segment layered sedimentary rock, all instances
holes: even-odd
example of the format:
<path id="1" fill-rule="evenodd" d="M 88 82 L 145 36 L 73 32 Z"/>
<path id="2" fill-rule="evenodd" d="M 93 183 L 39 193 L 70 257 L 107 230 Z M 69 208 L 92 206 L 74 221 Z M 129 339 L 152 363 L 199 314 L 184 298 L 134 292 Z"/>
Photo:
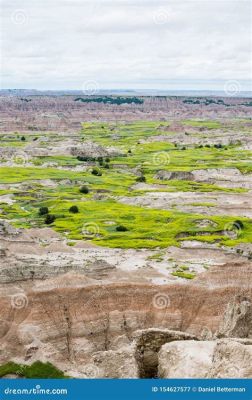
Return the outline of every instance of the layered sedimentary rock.
<path id="1" fill-rule="evenodd" d="M 1 322 L 0 326 L 1 342 L 0 360 L 2 364 L 11 359 L 29 362 L 36 360 L 48 360 L 78 375 L 86 372 L 81 372 L 79 366 L 94 364 L 94 355 L 98 353 L 102 364 L 106 364 L 105 359 L 113 357 L 111 352 L 115 351 L 119 360 L 118 350 L 136 343 L 138 349 L 133 357 L 140 366 L 138 372 L 139 376 L 153 376 L 157 366 L 157 353 L 162 345 L 172 340 L 182 340 L 186 349 L 188 339 L 195 339 L 203 334 L 206 329 L 211 332 L 217 332 L 224 313 L 230 301 L 241 288 L 234 279 L 232 287 L 232 266 L 226 266 L 224 273 L 230 276 L 229 287 L 224 287 L 223 282 L 212 286 L 214 273 L 207 273 L 207 282 L 203 277 L 193 284 L 183 285 L 174 284 L 166 285 L 116 283 L 112 284 L 89 284 L 84 276 L 74 274 L 55 278 L 48 287 L 48 282 L 38 284 L 26 289 L 12 286 L 2 289 L 0 302 L 1 308 Z M 245 285 L 246 267 L 242 267 L 239 285 L 243 282 L 246 298 L 251 298 L 251 291 Z M 148 330 L 137 338 L 136 334 L 137 330 Z M 186 332 L 182 334 L 173 332 L 173 338 L 166 330 Z M 250 325 L 242 335 L 249 337 Z M 162 331 L 148 332 L 149 328 L 157 328 Z M 130 376 L 127 371 L 121 375 Z M 138 352 L 142 346 L 144 353 Z M 188 355 L 191 348 L 188 344 Z M 106 369 L 105 374 L 111 374 Z"/>

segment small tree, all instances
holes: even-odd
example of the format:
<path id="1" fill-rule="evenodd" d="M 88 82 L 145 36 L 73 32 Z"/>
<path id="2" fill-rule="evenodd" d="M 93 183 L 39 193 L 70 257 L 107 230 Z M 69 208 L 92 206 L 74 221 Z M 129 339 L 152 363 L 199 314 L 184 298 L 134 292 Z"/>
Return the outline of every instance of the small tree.
<path id="1" fill-rule="evenodd" d="M 237 220 L 233 222 L 233 227 L 231 228 L 236 229 L 242 230 L 244 227 L 244 225 L 242 221 L 241 220 Z"/>
<path id="2" fill-rule="evenodd" d="M 45 224 L 49 224 L 48 225 L 53 223 L 54 222 L 56 218 L 55 215 L 49 214 L 47 214 L 45 218 Z"/>
<path id="3" fill-rule="evenodd" d="M 25 136 L 22 136 L 21 139 L 21 141 L 25 141 L 26 140 Z"/>
<path id="4" fill-rule="evenodd" d="M 69 208 L 69 212 L 74 213 L 78 213 L 79 211 L 78 207 L 75 205 L 74 205 Z"/>
<path id="5" fill-rule="evenodd" d="M 136 178 L 136 182 L 146 182 L 146 179 L 144 175 L 142 175 Z"/>
<path id="6" fill-rule="evenodd" d="M 120 232 L 124 232 L 129 230 L 125 227 L 126 226 L 120 225 L 116 227 L 116 231 Z"/>
<path id="7" fill-rule="evenodd" d="M 103 165 L 103 157 L 99 156 L 97 159 L 97 160 L 99 164 L 99 165 Z"/>
<path id="8" fill-rule="evenodd" d="M 102 176 L 102 172 L 97 168 L 93 168 L 91 172 L 93 175 L 98 176 Z"/>
<path id="9" fill-rule="evenodd" d="M 79 191 L 80 191 L 80 193 L 84 194 L 88 194 L 89 192 L 89 190 L 87 186 L 82 186 Z"/>
<path id="10" fill-rule="evenodd" d="M 39 215 L 41 216 L 45 215 L 49 213 L 49 211 L 48 207 L 40 207 L 39 210 Z"/>

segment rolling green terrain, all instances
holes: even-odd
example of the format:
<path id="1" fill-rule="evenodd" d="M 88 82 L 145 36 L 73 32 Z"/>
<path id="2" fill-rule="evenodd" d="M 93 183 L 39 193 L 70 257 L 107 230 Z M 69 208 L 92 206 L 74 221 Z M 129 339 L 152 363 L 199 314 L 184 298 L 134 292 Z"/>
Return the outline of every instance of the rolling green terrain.
<path id="1" fill-rule="evenodd" d="M 105 147 L 114 146 L 120 155 L 88 161 L 82 161 L 75 156 L 63 155 L 50 155 L 33 157 L 27 161 L 17 157 L 15 165 L 8 165 L 3 161 L 0 168 L 0 196 L 10 195 L 14 202 L 10 205 L 0 201 L 0 218 L 8 219 L 14 226 L 24 228 L 45 226 L 45 215 L 39 215 L 39 207 L 47 207 L 54 220 L 46 222 L 51 227 L 67 237 L 69 242 L 82 239 L 91 240 L 97 244 L 110 247 L 131 248 L 145 248 L 166 247 L 172 245 L 178 246 L 183 238 L 178 236 L 184 232 L 188 238 L 233 246 L 238 243 L 252 241 L 252 224 L 248 218 L 240 218 L 243 227 L 235 239 L 223 234 L 226 226 L 231 226 L 238 218 L 227 216 L 211 216 L 207 218 L 215 223 L 215 227 L 199 228 L 197 222 L 206 217 L 197 213 L 197 206 L 203 205 L 211 209 L 212 203 L 192 203 L 195 207 L 195 213 L 183 213 L 175 208 L 171 211 L 159 210 L 124 204 L 118 201 L 121 196 L 134 197 L 143 195 L 149 192 L 179 192 L 246 193 L 248 189 L 238 188 L 224 188 L 214 184 L 175 179 L 162 181 L 155 176 L 160 171 L 182 171 L 187 172 L 199 169 L 235 167 L 243 173 L 252 172 L 251 152 L 247 150 L 239 150 L 239 142 L 222 145 L 200 145 L 201 138 L 211 135 L 209 131 L 219 130 L 236 132 L 240 127 L 239 120 L 231 121 L 229 125 L 216 121 L 184 120 L 183 124 L 185 128 L 199 127 L 204 130 L 189 135 L 198 137 L 197 143 L 186 145 L 169 141 L 175 134 L 170 128 L 170 124 L 166 122 L 140 122 L 115 124 L 111 123 L 84 123 L 81 132 L 76 135 L 81 145 L 90 140 Z M 46 148 L 60 142 L 61 138 L 53 133 L 32 133 L 23 135 L 16 133 L 1 135 L 1 146 L 25 148 L 29 143 L 34 143 L 40 137 L 40 147 Z M 73 171 L 75 166 L 89 166 L 86 171 Z M 78 212 L 73 213 L 69 210 L 72 205 L 77 206 Z M 80 188 L 84 185 L 88 189 L 86 193 L 81 193 Z M 46 180 L 53 181 L 54 187 L 42 182 Z M 53 168 L 44 164 L 49 162 L 54 164 Z M 142 188 L 136 184 L 143 182 Z"/>

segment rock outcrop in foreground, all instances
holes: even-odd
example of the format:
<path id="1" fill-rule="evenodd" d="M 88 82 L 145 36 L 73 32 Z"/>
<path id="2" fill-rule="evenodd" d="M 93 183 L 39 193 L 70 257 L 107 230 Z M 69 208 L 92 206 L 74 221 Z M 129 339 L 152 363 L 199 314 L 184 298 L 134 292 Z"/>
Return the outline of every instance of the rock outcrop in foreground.
<path id="1" fill-rule="evenodd" d="M 251 378 L 252 374 L 252 340 L 226 339 L 214 341 L 184 341 L 180 342 L 176 341 L 171 343 L 165 344 L 161 349 L 158 358 L 159 363 L 158 374 L 160 378 Z"/>

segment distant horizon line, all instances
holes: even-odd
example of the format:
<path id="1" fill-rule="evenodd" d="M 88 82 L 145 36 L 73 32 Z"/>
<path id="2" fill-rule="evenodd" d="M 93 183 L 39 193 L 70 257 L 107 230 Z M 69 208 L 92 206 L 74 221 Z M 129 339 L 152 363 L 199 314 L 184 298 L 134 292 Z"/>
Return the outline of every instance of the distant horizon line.
<path id="1" fill-rule="evenodd" d="M 153 91 L 155 90 L 160 92 L 173 91 L 188 91 L 193 92 L 191 91 L 203 92 L 201 91 L 208 92 L 212 92 L 210 91 L 219 92 L 225 92 L 225 90 L 217 89 L 168 89 L 148 88 L 143 89 L 137 88 L 114 88 L 112 87 L 108 89 L 106 88 L 101 88 L 97 89 L 97 92 L 106 91 L 136 91 Z M 80 88 L 74 88 L 68 89 L 64 88 L 56 89 L 48 89 L 28 88 L 23 87 L 21 88 L 0 88 L 0 91 L 11 90 L 34 90 L 43 92 L 44 91 L 54 91 L 52 92 L 59 91 L 78 91 L 83 92 L 89 90 L 84 90 Z M 252 92 L 252 89 L 247 89 L 245 90 L 241 90 L 241 92 Z"/>
<path id="2" fill-rule="evenodd" d="M 163 91 L 167 92 L 168 91 L 193 91 L 224 92 L 225 94 L 225 90 L 217 89 L 170 89 L 148 88 L 100 88 L 95 91 L 96 93 L 104 91 L 159 91 L 159 92 Z M 89 90 L 84 90 L 80 88 L 70 88 L 72 89 L 60 88 L 56 89 L 56 88 L 52 89 L 46 88 L 42 89 L 36 88 L 0 88 L 0 91 L 23 91 L 21 90 L 28 91 L 72 91 L 89 92 Z M 243 90 L 238 91 L 241 92 L 251 92 L 252 94 L 252 89 L 247 89 Z"/>
<path id="3" fill-rule="evenodd" d="M 168 96 L 174 94 L 197 96 L 202 96 L 206 95 L 219 96 L 230 98 L 248 97 L 252 97 L 252 90 L 237 90 L 237 88 L 230 88 L 233 90 L 209 89 L 156 89 L 118 88 L 112 88 L 108 89 L 96 88 L 90 90 L 76 89 L 41 89 L 31 88 L 33 89 L 25 88 L 1 88 L 0 93 L 7 93 L 14 94 L 20 92 L 20 94 L 27 93 L 27 95 L 40 94 L 48 94 L 48 93 L 76 95 L 90 96 L 109 95 L 118 95 L 129 94 L 141 96 L 141 95 L 145 96 L 152 95 L 152 96 L 167 95 Z"/>

